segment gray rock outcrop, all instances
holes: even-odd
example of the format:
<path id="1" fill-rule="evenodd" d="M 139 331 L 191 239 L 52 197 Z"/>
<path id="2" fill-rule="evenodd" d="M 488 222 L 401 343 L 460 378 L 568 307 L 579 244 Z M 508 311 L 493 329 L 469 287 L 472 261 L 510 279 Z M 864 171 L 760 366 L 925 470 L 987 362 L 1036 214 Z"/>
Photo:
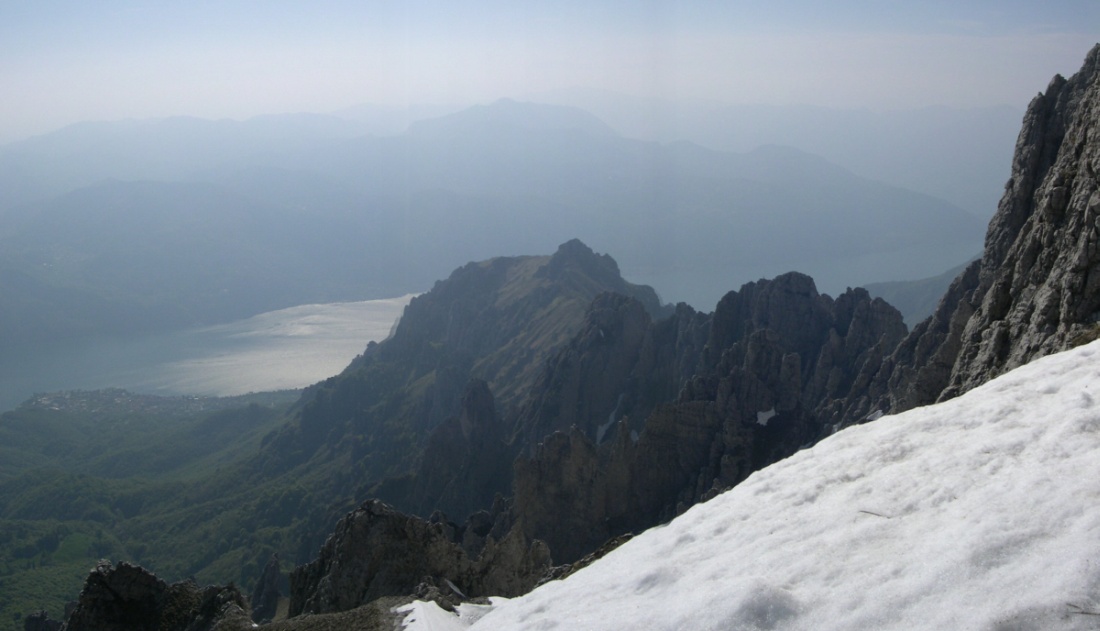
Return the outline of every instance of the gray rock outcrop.
<path id="1" fill-rule="evenodd" d="M 514 487 L 516 523 L 527 538 L 546 540 L 557 562 L 572 562 L 614 536 L 651 527 L 816 440 L 826 426 L 864 392 L 883 360 L 907 333 L 899 312 L 861 289 L 850 290 L 836 299 L 818 294 L 811 278 L 793 272 L 769 281 L 750 283 L 724 297 L 712 315 L 703 318 L 686 308 L 643 334 L 623 335 L 639 317 L 621 298 L 596 301 L 589 323 L 599 323 L 599 328 L 586 328 L 548 367 L 543 383 L 562 385 L 546 390 L 538 410 L 568 410 L 573 426 L 545 437 L 528 456 L 516 459 Z M 664 401 L 639 404 L 654 389 L 667 388 L 682 385 L 678 395 Z M 606 347 L 625 348 L 629 366 L 619 367 L 605 356 Z M 648 367 L 653 357 L 666 358 L 664 377 L 656 378 Z M 639 422 L 615 415 L 618 408 L 646 414 Z M 590 380 L 575 377 L 585 374 L 598 375 Z"/>
<path id="2" fill-rule="evenodd" d="M 613 440 L 621 421 L 626 421 L 625 430 L 632 432 L 641 431 L 644 421 L 657 405 L 675 400 L 683 383 L 695 373 L 710 330 L 710 314 L 700 314 L 686 304 L 677 305 L 671 317 L 655 322 L 637 301 L 620 294 L 606 293 L 597 297 L 590 306 L 580 331 L 570 342 L 547 362 L 526 404 L 522 407 L 514 424 L 512 440 L 519 452 L 532 456 L 544 438 L 554 432 L 569 432 L 575 427 L 597 445 Z"/>
<path id="3" fill-rule="evenodd" d="M 1100 131 L 1100 48 L 1098 44 L 1088 55 L 1081 70 L 1068 80 L 1058 75 L 1029 105 L 1016 145 L 1011 174 L 997 212 L 989 225 L 983 255 L 957 278 L 935 312 L 900 345 L 870 390 L 883 411 L 897 411 L 952 398 L 1024 363 L 1096 338 L 1100 329 Z"/>
<path id="4" fill-rule="evenodd" d="M 423 457 L 415 475 L 384 481 L 373 489 L 370 495 L 416 515 L 429 515 L 436 511 L 452 515 L 468 515 L 491 505 L 497 495 L 510 493 L 513 453 L 507 439 L 508 431 L 496 411 L 494 398 L 485 380 L 473 379 L 467 385 L 461 399 L 459 414 L 447 419 L 431 432 Z"/>
<path id="5" fill-rule="evenodd" d="M 445 586 L 466 597 L 493 595 L 512 596 L 524 593 L 534 586 L 550 566 L 550 557 L 545 545 L 537 541 L 529 542 L 515 529 L 500 541 L 488 540 L 476 559 L 471 558 L 455 540 L 457 533 L 444 522 L 431 522 L 401 513 L 380 501 L 370 500 L 340 520 L 315 561 L 295 569 L 291 575 L 290 616 L 348 611 L 386 596 L 403 596 L 415 593 L 422 584 Z"/>
<path id="6" fill-rule="evenodd" d="M 278 607 L 279 600 L 282 595 L 280 588 L 280 584 L 282 577 L 279 559 L 277 554 L 272 554 L 254 588 L 250 597 L 250 601 L 253 621 L 258 623 L 270 621 L 275 617 Z"/>

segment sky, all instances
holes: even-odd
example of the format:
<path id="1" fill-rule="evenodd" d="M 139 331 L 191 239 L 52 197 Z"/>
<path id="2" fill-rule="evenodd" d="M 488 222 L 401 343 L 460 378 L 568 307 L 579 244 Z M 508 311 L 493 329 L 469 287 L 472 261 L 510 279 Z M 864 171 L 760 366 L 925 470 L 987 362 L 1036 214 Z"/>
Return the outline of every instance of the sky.
<path id="1" fill-rule="evenodd" d="M 1097 629 L 1100 601 L 1100 409 L 1097 405 L 1099 341 L 1034 361 L 956 399 L 843 430 L 811 448 L 753 474 L 745 482 L 663 525 L 646 531 L 564 580 L 552 581 L 515 600 L 492 599 L 492 606 L 462 605 L 454 615 L 426 602 L 406 606 L 405 631 L 548 629 L 746 630 L 817 631 L 944 629 L 1003 630 Z"/>
<path id="2" fill-rule="evenodd" d="M 327 112 L 367 102 L 400 107 L 413 104 L 473 104 L 503 97 L 530 98 L 547 91 L 593 88 L 637 96 L 739 103 L 890 109 L 944 105 L 963 108 L 1006 104 L 1021 108 L 1055 73 L 1072 74 L 1100 35 L 1100 4 L 1092 0 L 1013 0 L 953 1 L 859 0 L 825 3 L 809 0 L 704 2 L 563 0 L 442 2 L 437 0 L 226 0 L 171 3 L 144 0 L 58 1 L 11 0 L 0 7 L 0 143 L 44 132 L 73 122 L 182 115 L 243 119 L 254 115 L 304 111 Z"/>

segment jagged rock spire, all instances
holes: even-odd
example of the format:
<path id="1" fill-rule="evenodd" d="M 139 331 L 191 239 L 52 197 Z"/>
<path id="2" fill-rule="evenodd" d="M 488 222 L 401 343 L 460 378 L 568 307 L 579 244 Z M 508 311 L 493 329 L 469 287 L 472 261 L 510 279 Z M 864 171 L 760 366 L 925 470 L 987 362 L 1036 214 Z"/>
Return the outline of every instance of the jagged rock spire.
<path id="1" fill-rule="evenodd" d="M 1064 350 L 1095 338 L 1100 330 L 1100 127 L 1100 43 L 1087 56 L 1081 70 L 1069 79 L 1058 76 L 1029 105 L 1017 142 L 1010 178 L 997 212 L 990 223 L 982 258 L 958 277 L 933 316 L 916 327 L 880 375 L 877 385 L 884 407 L 897 411 L 956 396 L 1006 371 L 1044 355 Z"/>

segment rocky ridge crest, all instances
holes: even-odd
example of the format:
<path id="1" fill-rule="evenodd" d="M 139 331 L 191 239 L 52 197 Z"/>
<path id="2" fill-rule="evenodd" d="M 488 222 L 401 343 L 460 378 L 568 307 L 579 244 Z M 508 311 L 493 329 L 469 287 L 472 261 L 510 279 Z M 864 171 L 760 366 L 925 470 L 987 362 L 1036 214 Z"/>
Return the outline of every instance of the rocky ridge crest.
<path id="1" fill-rule="evenodd" d="M 132 631 L 138 629 L 155 629 L 159 631 L 234 631 L 250 629 L 252 625 L 246 600 L 234 586 L 202 588 L 192 581 L 168 584 L 143 568 L 123 562 L 115 566 L 103 560 L 90 572 L 76 606 L 61 629 L 68 631 Z"/>
<path id="2" fill-rule="evenodd" d="M 401 513 L 378 501 L 370 500 L 342 519 L 313 562 L 295 569 L 291 576 L 290 616 L 348 611 L 386 596 L 404 596 L 420 590 L 452 593 L 462 598 L 493 595 L 514 596 L 530 590 L 551 566 L 549 552 L 543 542 L 523 540 L 521 533 L 513 531 L 499 541 L 488 540 L 476 558 L 471 558 L 460 545 L 462 534 L 451 524 L 439 521 L 428 521 Z"/>
<path id="3" fill-rule="evenodd" d="M 462 396 L 471 380 L 482 380 L 490 386 L 496 404 L 505 414 L 527 395 L 544 361 L 575 334 L 593 297 L 607 290 L 634 296 L 655 314 L 665 311 L 652 288 L 626 283 L 612 257 L 597 254 L 577 240 L 564 243 L 553 256 L 503 257 L 465 265 L 410 302 L 389 340 L 373 343 L 341 373 L 309 389 L 300 403 L 296 419 L 266 444 L 261 456 L 266 470 L 283 471 L 302 465 L 320 451 L 331 452 L 325 460 L 342 459 L 360 484 L 404 475 L 416 469 L 432 431 L 461 410 Z"/>
<path id="4" fill-rule="evenodd" d="M 725 295 L 712 315 L 702 316 L 682 306 L 674 316 L 635 335 L 623 335 L 640 316 L 625 298 L 596 300 L 586 324 L 600 323 L 598 329 L 588 327 L 550 363 L 543 381 L 564 386 L 542 391 L 538 409 L 586 410 L 578 421 L 543 438 L 530 455 L 516 460 L 514 484 L 516 525 L 528 538 L 546 540 L 557 562 L 573 562 L 612 537 L 654 526 L 814 441 L 846 399 L 864 388 L 868 377 L 907 332 L 898 311 L 859 288 L 834 299 L 818 293 L 811 278 L 792 272 L 770 281 L 757 281 Z M 604 349 L 618 345 L 631 348 L 629 370 L 612 371 Z M 672 358 L 664 372 L 649 372 L 654 357 Z M 666 400 L 646 399 L 655 392 L 673 392 L 680 391 Z M 576 379 L 576 374 L 599 374 L 600 378 Z M 608 303 L 624 306 L 611 312 Z"/>
<path id="5" fill-rule="evenodd" d="M 888 361 L 870 392 L 879 410 L 896 411 L 952 398 L 1030 360 L 1093 340 L 1100 331 L 1100 149 L 1100 47 L 1091 49 L 1080 71 L 1068 80 L 1056 75 L 1046 90 L 1030 102 L 1016 145 L 1011 174 L 997 212 L 989 224 L 983 256 L 958 276 L 930 319 L 918 325 Z"/>

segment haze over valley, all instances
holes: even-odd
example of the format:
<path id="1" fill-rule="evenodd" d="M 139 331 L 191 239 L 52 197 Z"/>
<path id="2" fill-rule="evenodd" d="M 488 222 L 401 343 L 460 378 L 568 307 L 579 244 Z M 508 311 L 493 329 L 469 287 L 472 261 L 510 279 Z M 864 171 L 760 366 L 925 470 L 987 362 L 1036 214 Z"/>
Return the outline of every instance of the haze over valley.
<path id="1" fill-rule="evenodd" d="M 1070 475 L 1096 456 L 1095 359 L 1100 328 L 1100 6 L 1094 2 L 844 3 L 498 2 L 227 2 L 174 5 L 137 0 L 0 7 L 0 172 L 0 631 L 438 629 L 622 626 L 634 609 L 654 628 L 903 628 L 1086 629 L 1100 610 L 1100 521 L 1087 500 L 1093 477 Z"/>
<path id="2" fill-rule="evenodd" d="M 976 256 L 1006 179 L 1015 134 L 1028 99 L 1054 70 L 1070 71 L 1092 35 L 1079 29 L 1092 6 L 1024 7 L 919 7 L 884 13 L 843 5 L 828 17 L 813 7 L 784 6 L 747 14 L 737 7 L 694 9 L 651 3 L 620 12 L 607 5 L 492 10 L 492 19 L 477 20 L 481 6 L 449 21 L 427 1 L 386 8 L 329 3 L 315 11 L 275 2 L 260 23 L 234 3 L 209 9 L 210 38 L 203 36 L 197 12 L 114 3 L 56 14 L 25 7 L 5 22 L 14 62 L 0 68 L 0 80 L 25 98 L 6 101 L 0 115 L 0 255 L 0 341 L 14 365 L 49 348 L 216 325 L 298 305 L 378 299 L 422 292 L 459 265 L 496 256 L 550 252 L 572 238 L 615 257 L 628 280 L 652 285 L 664 301 L 707 309 L 740 284 L 794 270 L 812 274 L 820 290 L 836 295 L 851 286 L 934 277 Z M 48 97 L 68 80 L 82 97 Z"/>
<path id="3" fill-rule="evenodd" d="M 820 157 L 789 147 L 765 146 L 743 153 L 715 151 L 688 142 L 662 143 L 625 138 L 601 120 L 578 108 L 504 100 L 417 122 L 394 136 L 355 135 L 356 124 L 329 116 L 289 116 L 236 122 L 178 118 L 140 122 L 88 123 L 10 145 L 0 150 L 0 176 L 6 183 L 0 223 L 0 287 L 7 298 L 0 307 L 0 338 L 6 342 L 7 406 L 33 383 L 164 388 L 166 384 L 130 378 L 111 365 L 171 352 L 150 350 L 183 332 L 304 304 L 382 299 L 423 290 L 465 262 L 503 254 L 552 251 L 573 237 L 615 256 L 626 278 L 654 286 L 663 300 L 711 308 L 724 293 L 746 282 L 794 270 L 812 270 L 819 287 L 832 295 L 864 282 L 926 278 L 971 258 L 979 250 L 985 225 L 980 218 L 940 198 L 862 178 Z M 74 367 L 97 363 L 89 352 L 102 353 L 96 377 L 79 382 L 33 378 L 51 370 L 75 376 Z M 267 387 L 286 388 L 287 381 L 275 378 Z"/>

